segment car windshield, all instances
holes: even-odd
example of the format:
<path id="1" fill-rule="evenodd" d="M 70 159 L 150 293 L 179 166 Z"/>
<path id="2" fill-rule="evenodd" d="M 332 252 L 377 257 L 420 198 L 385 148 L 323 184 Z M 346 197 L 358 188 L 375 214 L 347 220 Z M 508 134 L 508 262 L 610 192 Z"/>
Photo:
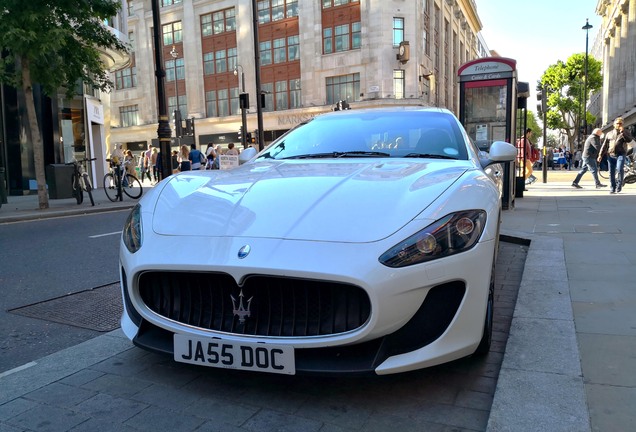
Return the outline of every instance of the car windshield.
<path id="1" fill-rule="evenodd" d="M 456 119 L 451 113 L 439 111 L 415 110 L 384 110 L 380 111 L 366 110 L 357 112 L 350 110 L 316 117 L 290 131 L 273 143 L 260 154 L 259 159 L 299 159 L 322 158 L 380 158 L 393 157 L 447 159 L 467 160 L 468 156 L 464 136 Z"/>

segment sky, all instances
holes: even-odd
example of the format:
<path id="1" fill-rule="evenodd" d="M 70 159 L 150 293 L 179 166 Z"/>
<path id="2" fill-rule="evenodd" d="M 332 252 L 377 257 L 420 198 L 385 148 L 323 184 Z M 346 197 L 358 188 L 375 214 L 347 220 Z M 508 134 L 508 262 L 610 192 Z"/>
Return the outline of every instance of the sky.
<path id="1" fill-rule="evenodd" d="M 532 110 L 536 103 L 536 84 L 545 70 L 559 60 L 565 61 L 574 53 L 585 53 L 586 32 L 582 28 L 588 19 L 593 28 L 589 30 L 589 46 L 588 53 L 591 51 L 601 24 L 601 17 L 595 13 L 598 0 L 475 0 L 478 15 L 483 25 L 481 32 L 489 49 L 494 50 L 501 56 L 517 60 L 518 82 L 529 82 L 531 93 L 527 108 Z"/>

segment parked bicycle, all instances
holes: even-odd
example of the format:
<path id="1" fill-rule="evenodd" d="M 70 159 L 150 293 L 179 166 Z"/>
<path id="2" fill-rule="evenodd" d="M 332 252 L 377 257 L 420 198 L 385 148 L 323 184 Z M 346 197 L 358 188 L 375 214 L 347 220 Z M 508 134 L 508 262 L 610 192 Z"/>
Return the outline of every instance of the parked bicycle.
<path id="1" fill-rule="evenodd" d="M 138 178 L 125 170 L 125 164 L 123 164 L 116 158 L 111 159 L 106 159 L 106 161 L 110 163 L 110 172 L 104 176 L 104 190 L 108 199 L 114 202 L 118 200 L 123 202 L 123 194 L 124 194 L 133 199 L 137 199 L 141 197 L 143 190 L 142 185 Z"/>
<path id="2" fill-rule="evenodd" d="M 96 160 L 95 158 L 91 159 L 86 158 L 79 160 L 74 160 L 71 162 L 65 164 L 73 166 L 73 172 L 71 180 L 73 195 L 76 199 L 78 205 L 82 204 L 83 200 L 83 192 L 86 191 L 90 199 L 92 207 L 95 205 L 92 193 L 93 187 L 88 174 L 84 167 L 84 163 Z"/>

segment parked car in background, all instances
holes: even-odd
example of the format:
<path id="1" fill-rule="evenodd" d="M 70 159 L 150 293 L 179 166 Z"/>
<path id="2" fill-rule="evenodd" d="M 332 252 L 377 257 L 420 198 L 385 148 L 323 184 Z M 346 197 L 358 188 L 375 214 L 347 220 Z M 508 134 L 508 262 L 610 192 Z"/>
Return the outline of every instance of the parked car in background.
<path id="1" fill-rule="evenodd" d="M 121 322 L 123 331 L 137 346 L 172 355 L 175 361 L 207 366 L 287 374 L 392 374 L 435 365 L 470 355 L 488 353 L 492 335 L 495 270 L 501 212 L 501 192 L 488 167 L 516 159 L 516 147 L 504 142 L 494 142 L 486 155 L 473 145 L 456 117 L 445 109 L 394 107 L 333 112 L 315 117 L 286 133 L 259 153 L 249 148 L 240 155 L 247 162 L 229 171 L 191 171 L 173 175 L 153 188 L 130 213 L 123 231 L 120 258 L 124 312 Z"/>

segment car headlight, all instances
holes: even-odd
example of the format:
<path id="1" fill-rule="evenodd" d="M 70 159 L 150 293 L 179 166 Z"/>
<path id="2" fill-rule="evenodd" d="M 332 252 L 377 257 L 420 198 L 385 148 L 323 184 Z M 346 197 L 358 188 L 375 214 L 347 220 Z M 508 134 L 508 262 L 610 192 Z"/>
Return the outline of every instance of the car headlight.
<path id="1" fill-rule="evenodd" d="M 138 203 L 131 211 L 126 220 L 122 234 L 122 237 L 125 245 L 129 252 L 134 253 L 140 249 L 142 245 L 142 237 L 141 214 L 141 207 Z"/>
<path id="2" fill-rule="evenodd" d="M 384 253 L 379 259 L 381 263 L 389 267 L 397 268 L 421 263 L 449 256 L 469 250 L 477 243 L 484 229 L 486 220 L 486 212 L 482 210 L 466 210 L 447 215 L 429 226 L 394 246 Z"/>

